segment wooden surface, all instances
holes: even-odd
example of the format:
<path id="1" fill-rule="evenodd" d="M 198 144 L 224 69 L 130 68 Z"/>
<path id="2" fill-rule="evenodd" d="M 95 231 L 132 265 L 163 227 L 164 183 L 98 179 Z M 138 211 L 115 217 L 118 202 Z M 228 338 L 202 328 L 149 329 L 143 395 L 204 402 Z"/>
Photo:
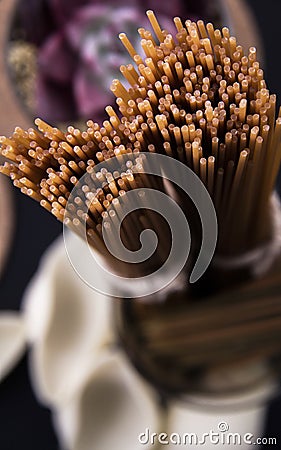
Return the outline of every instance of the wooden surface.
<path id="1" fill-rule="evenodd" d="M 0 82 L 0 105 L 1 110 L 0 119 L 0 135 L 10 135 L 15 126 L 28 127 L 30 126 L 31 122 L 22 107 L 19 100 L 16 95 L 15 91 L 12 86 L 9 76 L 6 63 L 7 35 L 8 37 L 11 20 L 16 2 L 16 0 L 0 0 L 0 75 L 1 73 Z"/>
<path id="2" fill-rule="evenodd" d="M 6 45 L 11 19 L 16 1 L 14 0 L 0 0 L 0 75 L 0 105 L 1 110 L 0 117 L 0 135 L 5 134 L 11 134 L 16 124 L 25 127 L 29 125 L 29 120 L 22 111 L 18 100 L 11 84 L 7 70 L 6 63 Z M 10 181 L 0 174 L 0 277 L 4 266 L 9 249 L 14 228 L 14 214 Z"/>

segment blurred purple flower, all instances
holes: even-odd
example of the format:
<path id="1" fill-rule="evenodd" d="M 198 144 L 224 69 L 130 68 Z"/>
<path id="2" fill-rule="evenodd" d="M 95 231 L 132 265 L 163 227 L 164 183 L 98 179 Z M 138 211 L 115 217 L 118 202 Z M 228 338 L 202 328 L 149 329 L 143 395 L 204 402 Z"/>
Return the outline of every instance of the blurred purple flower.
<path id="1" fill-rule="evenodd" d="M 149 27 L 145 13 L 146 9 L 154 9 L 163 28 L 174 31 L 172 17 L 179 15 L 185 18 L 187 14 L 184 1 L 178 0 L 161 0 L 157 5 L 151 0 L 131 0 L 131 2 L 108 0 L 101 2 L 93 0 L 22 0 L 22 16 L 27 32 L 27 38 L 39 45 L 38 62 L 37 100 L 36 113 L 50 122 L 67 121 L 85 118 L 93 118 L 97 120 L 105 120 L 104 108 L 108 103 L 112 104 L 114 99 L 109 90 L 112 79 L 120 76 L 119 69 L 120 65 L 129 63 L 130 59 L 118 38 L 119 32 L 126 32 L 137 51 L 140 47 L 140 39 L 137 31 L 140 26 Z M 30 18 L 30 8 L 35 8 L 32 15 L 35 19 L 35 11 L 39 14 L 37 24 L 32 31 L 28 25 Z M 49 22 L 50 28 L 48 34 L 45 21 Z M 46 18 L 44 22 L 44 13 Z"/>

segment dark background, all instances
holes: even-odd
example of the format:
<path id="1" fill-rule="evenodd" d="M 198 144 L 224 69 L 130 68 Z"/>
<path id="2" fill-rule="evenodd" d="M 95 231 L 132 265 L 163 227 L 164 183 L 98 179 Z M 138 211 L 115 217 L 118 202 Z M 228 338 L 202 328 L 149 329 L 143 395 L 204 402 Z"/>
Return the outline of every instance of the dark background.
<path id="1" fill-rule="evenodd" d="M 5 272 L 0 280 L 0 309 L 18 310 L 20 304 L 23 291 L 37 267 L 40 257 L 46 248 L 62 230 L 62 226 L 50 214 L 46 212 L 36 203 L 14 189 L 13 192 L 16 211 L 16 228 L 14 236 L 13 245 Z M 49 412 L 38 404 L 31 389 L 28 373 L 28 363 L 26 355 L 16 368 L 0 385 L 0 450 L 54 450 L 58 448 L 55 436 L 53 431 Z M 278 94 L 280 105 L 281 90 L 281 0 L 247 0 L 256 16 L 263 40 L 265 52 L 266 76 L 270 90 Z M 276 400 L 268 405 L 268 412 L 265 427 L 265 434 L 271 437 L 277 437 L 277 448 L 281 448 L 281 400 Z"/>

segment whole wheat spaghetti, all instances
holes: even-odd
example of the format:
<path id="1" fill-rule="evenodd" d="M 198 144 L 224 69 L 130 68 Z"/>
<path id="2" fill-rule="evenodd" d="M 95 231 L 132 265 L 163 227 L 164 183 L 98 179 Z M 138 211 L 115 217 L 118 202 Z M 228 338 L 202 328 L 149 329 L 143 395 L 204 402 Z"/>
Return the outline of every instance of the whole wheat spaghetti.
<path id="1" fill-rule="evenodd" d="M 106 108 L 109 118 L 102 126 L 90 120 L 84 132 L 70 126 L 65 133 L 39 119 L 35 120 L 38 130 L 23 130 L 17 127 L 11 138 L 1 137 L 1 154 L 8 160 L 0 170 L 11 178 L 16 186 L 54 214 L 59 220 L 63 220 L 66 202 L 73 187 L 84 173 L 100 162 L 119 154 L 146 151 L 163 153 L 188 165 L 201 179 L 206 186 L 214 202 L 219 219 L 220 229 L 219 250 L 223 253 L 244 251 L 266 237 L 270 230 L 263 225 L 279 166 L 281 153 L 280 137 L 281 131 L 281 118 L 275 119 L 276 96 L 269 93 L 256 54 L 256 49 L 252 47 L 247 55 L 227 28 L 215 29 L 211 23 L 205 25 L 201 20 L 196 23 L 175 18 L 175 32 L 174 36 L 161 29 L 152 11 L 147 11 L 155 35 L 153 39 L 151 32 L 140 28 L 141 44 L 144 54 L 138 55 L 124 32 L 119 37 L 133 59 L 132 64 L 121 66 L 121 71 L 130 86 L 127 90 L 120 80 L 113 80 L 111 89 L 117 97 L 118 113 L 111 105 Z M 97 198 L 94 208 L 89 212 L 88 227 L 98 249 L 102 248 L 99 224 L 113 198 L 119 199 L 125 190 L 133 188 L 134 175 L 130 173 L 131 183 L 127 176 L 120 177 L 119 183 L 111 182 Z M 79 202 L 86 204 L 87 197 L 84 192 Z"/>

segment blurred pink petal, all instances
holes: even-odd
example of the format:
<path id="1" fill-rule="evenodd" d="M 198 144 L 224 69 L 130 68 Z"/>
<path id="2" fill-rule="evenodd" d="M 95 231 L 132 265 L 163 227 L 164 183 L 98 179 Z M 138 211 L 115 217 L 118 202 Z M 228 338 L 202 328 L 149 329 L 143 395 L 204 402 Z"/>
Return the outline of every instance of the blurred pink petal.
<path id="1" fill-rule="evenodd" d="M 107 11 L 107 8 L 103 6 L 89 6 L 80 9 L 68 23 L 65 28 L 65 35 L 68 41 L 72 48 L 78 51 L 81 46 L 85 37 L 85 35 L 89 33 L 95 34 L 98 28 L 103 27 L 103 22 L 104 21 L 100 20 L 105 11 Z"/>
<path id="2" fill-rule="evenodd" d="M 138 10 L 129 6 L 123 6 L 118 5 L 118 8 L 114 9 L 111 2 L 102 4 L 91 4 L 79 9 L 68 23 L 65 29 L 65 32 L 68 40 L 75 50 L 79 50 L 86 36 L 90 34 L 94 36 L 106 30 L 110 31 L 112 38 L 112 42 L 115 44 L 118 38 L 118 33 L 126 30 L 123 30 L 124 26 L 128 28 L 127 23 L 133 29 L 136 35 L 142 17 Z"/>
<path id="3" fill-rule="evenodd" d="M 109 91 L 104 90 L 93 80 L 92 75 L 88 72 L 81 68 L 77 70 L 77 71 L 74 77 L 74 82 L 73 86 L 74 90 L 74 96 L 77 106 L 78 114 L 83 117 L 88 118 L 96 119 L 95 115 L 100 114 L 100 112 L 105 119 L 106 114 L 103 109 L 110 103 L 112 103 L 113 97 Z"/>
<path id="4" fill-rule="evenodd" d="M 75 56 L 71 49 L 68 46 L 66 42 L 62 33 L 55 33 L 50 36 L 45 42 L 39 53 L 38 63 L 40 72 L 51 79 L 55 80 L 61 83 L 71 82 L 72 77 L 72 73 L 75 67 Z"/>

